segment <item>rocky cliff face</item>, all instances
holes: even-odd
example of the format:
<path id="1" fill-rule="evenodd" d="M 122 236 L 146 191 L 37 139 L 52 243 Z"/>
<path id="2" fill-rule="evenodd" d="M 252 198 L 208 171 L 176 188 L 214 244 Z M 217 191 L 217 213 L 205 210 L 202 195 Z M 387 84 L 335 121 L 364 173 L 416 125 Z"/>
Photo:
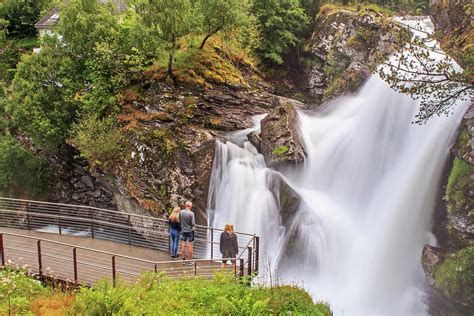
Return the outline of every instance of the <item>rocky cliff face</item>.
<path id="1" fill-rule="evenodd" d="M 122 91 L 118 98 L 121 102 L 122 112 L 118 117 L 121 129 L 126 141 L 123 152 L 117 154 L 113 163 L 92 166 L 94 176 L 113 197 L 118 209 L 140 214 L 150 214 L 162 217 L 171 207 L 183 205 L 186 200 L 193 201 L 197 224 L 207 224 L 206 206 L 209 182 L 215 147 L 215 140 L 221 138 L 226 132 L 251 127 L 253 115 L 267 112 L 274 107 L 276 97 L 266 92 L 266 88 L 257 72 L 245 63 L 231 62 L 223 52 L 213 47 L 202 59 L 207 65 L 219 63 L 221 67 L 213 72 L 205 71 L 202 78 L 197 72 L 188 73 L 177 70 L 175 74 L 179 83 L 178 90 L 168 85 L 163 77 L 163 69 L 152 67 L 138 76 L 135 84 Z"/>
<path id="2" fill-rule="evenodd" d="M 393 51 L 394 47 L 399 44 L 405 32 L 392 24 L 387 17 L 377 12 L 366 9 L 356 12 L 328 7 L 323 7 L 315 22 L 314 31 L 309 42 L 312 53 L 315 57 L 315 62 L 306 72 L 306 92 L 321 102 L 341 94 L 355 92 L 369 76 L 376 65 L 386 56 Z"/>
<path id="3" fill-rule="evenodd" d="M 445 179 L 441 190 L 443 203 L 438 209 L 435 219 L 434 228 L 440 247 L 425 246 L 422 258 L 422 264 L 429 284 L 434 290 L 434 294 L 430 300 L 432 313 L 439 316 L 448 305 L 447 313 L 468 313 L 474 309 L 474 137 L 474 104 L 464 116 L 455 144 L 451 150 L 450 160 L 448 164 L 448 174 Z M 460 64 L 467 68 L 472 67 L 468 60 L 469 52 L 473 47 L 474 33 L 469 10 L 470 0 L 444 1 L 432 0 L 431 5 L 431 14 L 436 27 L 439 31 L 439 38 L 444 48 L 451 53 Z M 438 303 L 444 300 L 443 304 Z"/>
<path id="4" fill-rule="evenodd" d="M 456 142 L 451 151 L 451 158 L 449 164 L 449 175 L 445 179 L 442 189 L 444 204 L 438 208 L 435 220 L 435 231 L 438 241 L 439 247 L 435 247 L 426 245 L 423 251 L 422 263 L 429 285 L 435 290 L 435 295 L 431 297 L 431 308 L 436 316 L 440 313 L 435 311 L 450 304 L 455 311 L 466 311 L 474 309 L 474 163 L 473 137 L 474 127 L 474 105 L 465 115 Z M 447 303 L 439 305 L 440 299 L 447 299 Z"/>

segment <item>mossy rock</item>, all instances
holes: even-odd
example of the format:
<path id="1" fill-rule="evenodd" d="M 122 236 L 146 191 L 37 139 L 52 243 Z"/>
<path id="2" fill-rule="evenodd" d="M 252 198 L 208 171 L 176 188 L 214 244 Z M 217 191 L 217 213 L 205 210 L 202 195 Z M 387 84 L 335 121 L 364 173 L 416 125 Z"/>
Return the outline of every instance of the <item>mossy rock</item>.
<path id="1" fill-rule="evenodd" d="M 289 147 L 283 145 L 276 148 L 272 151 L 272 154 L 278 157 L 280 157 L 284 155 L 289 152 Z"/>
<path id="2" fill-rule="evenodd" d="M 468 247 L 448 256 L 447 256 L 443 263 L 437 267 L 434 273 L 437 288 L 447 297 L 463 304 L 472 306 L 474 303 L 474 247 Z"/>
<path id="3" fill-rule="evenodd" d="M 455 157 L 451 171 L 448 180 L 445 197 L 446 197 L 447 209 L 450 214 L 458 212 L 464 212 L 468 213 L 472 211 L 471 207 L 472 201 L 467 194 L 471 180 L 471 176 L 474 171 L 474 167 L 469 164 L 463 160 Z"/>

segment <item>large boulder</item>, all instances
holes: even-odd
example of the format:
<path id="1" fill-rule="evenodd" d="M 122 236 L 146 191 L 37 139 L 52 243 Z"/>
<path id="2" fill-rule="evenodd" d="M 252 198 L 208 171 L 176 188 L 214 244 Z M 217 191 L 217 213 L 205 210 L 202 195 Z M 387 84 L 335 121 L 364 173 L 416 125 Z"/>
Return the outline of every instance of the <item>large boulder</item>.
<path id="1" fill-rule="evenodd" d="M 254 134 L 250 136 L 250 139 L 263 155 L 268 167 L 276 167 L 282 164 L 295 164 L 303 162 L 305 157 L 305 152 L 303 142 L 299 134 L 298 114 L 293 103 L 284 98 L 277 101 L 277 107 L 271 111 L 261 122 L 261 132 L 259 137 Z"/>

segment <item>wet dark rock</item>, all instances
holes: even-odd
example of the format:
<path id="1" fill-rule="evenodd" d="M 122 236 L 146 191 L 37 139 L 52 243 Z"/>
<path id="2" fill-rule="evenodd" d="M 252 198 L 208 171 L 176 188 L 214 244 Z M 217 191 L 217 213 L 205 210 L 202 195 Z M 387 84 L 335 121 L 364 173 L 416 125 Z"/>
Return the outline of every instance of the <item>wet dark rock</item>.
<path id="1" fill-rule="evenodd" d="M 280 174 L 274 174 L 272 177 L 272 187 L 279 203 L 279 210 L 283 225 L 288 224 L 298 210 L 301 203 L 301 198 L 288 184 L 283 178 Z"/>
<path id="2" fill-rule="evenodd" d="M 89 175 L 83 175 L 85 176 L 81 176 L 81 182 L 83 183 L 90 188 L 94 188 L 94 185 L 92 179 Z"/>
<path id="3" fill-rule="evenodd" d="M 255 132 L 251 132 L 251 133 L 247 135 L 248 140 L 252 143 L 259 153 L 260 151 L 261 153 L 261 146 L 262 140 L 260 137 L 260 135 Z"/>
<path id="4" fill-rule="evenodd" d="M 446 254 L 442 249 L 434 246 L 429 245 L 425 245 L 423 249 L 422 256 L 422 266 L 426 276 L 428 283 L 431 287 L 434 287 L 436 282 L 435 280 L 434 273 L 437 266 L 442 263 Z"/>

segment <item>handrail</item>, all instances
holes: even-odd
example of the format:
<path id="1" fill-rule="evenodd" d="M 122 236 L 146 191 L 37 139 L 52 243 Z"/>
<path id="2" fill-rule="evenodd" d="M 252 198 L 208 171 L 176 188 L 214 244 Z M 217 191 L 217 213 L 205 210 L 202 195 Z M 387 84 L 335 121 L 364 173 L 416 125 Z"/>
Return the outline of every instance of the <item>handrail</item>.
<path id="1" fill-rule="evenodd" d="M 88 206 L 79 205 L 71 204 L 66 204 L 50 202 L 39 201 L 20 199 L 8 198 L 0 197 L 0 201 L 4 200 L 9 201 L 40 204 L 46 205 L 57 206 L 69 207 L 85 209 L 117 214 L 121 216 L 128 215 L 132 215 L 136 217 L 139 217 L 147 219 L 151 219 L 166 223 L 167 225 L 167 220 L 161 218 L 150 216 L 135 214 L 126 212 L 109 210 Z M 222 232 L 225 230 L 219 228 L 201 225 L 195 225 L 198 227 L 206 229 L 211 229 Z M 235 232 L 236 234 L 240 235 L 255 236 L 250 233 L 239 232 Z"/>
<path id="2" fill-rule="evenodd" d="M 129 259 L 143 262 L 155 264 L 175 263 L 181 263 L 175 260 L 165 261 L 155 261 L 134 257 L 123 255 L 116 253 L 95 249 L 82 246 L 79 246 L 67 243 L 57 241 L 49 239 L 34 237 L 26 235 L 18 234 L 14 233 L 0 232 L 0 235 L 5 235 L 19 237 L 32 240 L 41 240 L 41 241 L 69 247 L 93 252 L 98 253 L 105 254 L 126 259 Z M 219 261 L 219 259 L 192 259 L 187 261 L 195 262 L 194 261 L 198 262 Z"/>
<path id="3" fill-rule="evenodd" d="M 156 261 L 123 255 L 111 252 L 85 247 L 48 239 L 13 233 L 0 232 L 0 245 L 1 267 L 14 267 L 7 257 L 16 259 L 19 255 L 15 254 L 15 250 L 21 254 L 26 252 L 32 255 L 27 258 L 29 268 L 36 270 L 40 278 L 53 278 L 68 283 L 93 285 L 98 279 L 111 278 L 115 287 L 119 275 L 133 277 L 137 277 L 146 271 L 170 273 L 169 277 L 194 277 L 199 276 L 210 277 L 209 269 L 217 271 L 220 267 L 219 260 L 205 259 L 198 259 L 188 260 L 186 266 L 181 267 L 182 261 Z M 18 239 L 25 239 L 33 241 L 32 245 L 37 251 L 27 251 L 7 245 L 7 243 L 15 243 L 15 239 L 9 240 L 5 238 L 7 236 Z M 68 247 L 72 253 L 65 252 L 63 256 L 58 256 L 50 244 Z M 96 254 L 107 255 L 107 257 L 85 255 L 88 261 L 80 260 L 78 250 L 88 251 Z M 242 275 L 244 261 L 242 259 L 238 261 L 241 266 L 238 276 L 242 279 Z M 84 266 L 100 269 L 93 272 L 84 270 Z M 148 264 L 148 266 L 140 266 L 136 263 Z M 121 262 L 116 259 L 125 259 L 129 261 Z M 48 247 L 42 248 L 43 243 L 47 243 Z M 51 270 L 50 266 L 54 266 L 56 270 Z M 64 252 L 65 248 L 59 248 Z M 234 272 L 237 277 L 236 268 Z"/>
<path id="4" fill-rule="evenodd" d="M 0 212 L 6 215 L 0 217 L 0 227 L 4 223 L 7 227 L 37 229 L 49 226 L 57 227 L 59 235 L 63 234 L 65 229 L 72 229 L 72 231 L 82 232 L 93 238 L 104 239 L 136 246 L 169 251 L 170 247 L 170 239 L 168 231 L 168 221 L 164 219 L 148 216 L 108 210 L 94 207 L 18 199 L 0 197 Z M 196 232 L 198 237 L 194 247 L 196 256 L 211 256 L 201 261 L 214 260 L 214 253 L 218 248 L 214 246 L 220 243 L 215 240 L 215 234 L 222 232 L 221 229 L 201 225 L 197 225 Z M 240 244 L 246 244 L 246 247 L 238 247 L 241 251 L 236 260 L 249 261 L 248 267 L 255 266 L 254 272 L 258 272 L 259 239 L 256 235 L 236 232 Z M 248 257 L 243 256 L 248 250 Z"/>

